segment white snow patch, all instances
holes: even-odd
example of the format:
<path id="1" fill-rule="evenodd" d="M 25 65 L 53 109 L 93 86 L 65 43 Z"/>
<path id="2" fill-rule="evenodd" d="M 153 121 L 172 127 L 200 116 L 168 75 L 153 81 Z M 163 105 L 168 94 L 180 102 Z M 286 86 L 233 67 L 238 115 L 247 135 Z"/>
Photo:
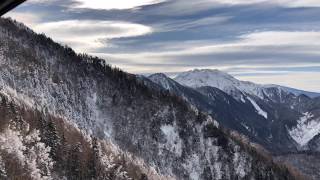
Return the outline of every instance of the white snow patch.
<path id="1" fill-rule="evenodd" d="M 246 102 L 244 98 L 243 95 L 241 95 L 241 99 L 240 99 L 243 103 L 247 103 Z"/>
<path id="2" fill-rule="evenodd" d="M 303 146 L 307 144 L 313 137 L 320 133 L 320 119 L 314 119 L 313 120 L 314 116 L 313 114 L 309 112 L 305 112 L 302 117 L 298 120 L 298 123 L 296 127 L 290 130 L 289 131 L 290 136 L 301 146 Z"/>
<path id="3" fill-rule="evenodd" d="M 186 164 L 185 162 L 182 166 L 187 170 L 190 175 L 191 176 L 189 176 L 191 180 L 198 180 L 200 179 L 201 171 L 202 173 L 202 168 L 200 167 L 200 163 L 199 156 L 195 154 L 194 154 L 186 160 Z"/>
<path id="4" fill-rule="evenodd" d="M 254 107 L 256 109 L 257 113 L 264 117 L 266 120 L 268 117 L 268 116 L 267 112 L 266 112 L 260 108 L 260 107 L 254 100 L 249 97 L 246 98 L 251 102 L 251 103 Z"/>
<path id="5" fill-rule="evenodd" d="M 161 125 L 161 130 L 164 134 L 166 138 L 166 146 L 165 146 L 168 150 L 181 156 L 182 152 L 182 141 L 179 136 L 179 135 L 174 126 L 170 125 L 163 125 L 162 127 Z"/>
<path id="6" fill-rule="evenodd" d="M 235 170 L 235 173 L 240 176 L 238 177 L 244 178 L 246 175 L 246 164 L 249 162 L 247 162 L 245 157 L 240 152 L 236 152 L 234 153 L 233 162 Z"/>
<path id="7" fill-rule="evenodd" d="M 248 127 L 245 123 L 241 123 L 241 125 L 247 129 L 249 131 L 251 131 L 249 125 Z"/>

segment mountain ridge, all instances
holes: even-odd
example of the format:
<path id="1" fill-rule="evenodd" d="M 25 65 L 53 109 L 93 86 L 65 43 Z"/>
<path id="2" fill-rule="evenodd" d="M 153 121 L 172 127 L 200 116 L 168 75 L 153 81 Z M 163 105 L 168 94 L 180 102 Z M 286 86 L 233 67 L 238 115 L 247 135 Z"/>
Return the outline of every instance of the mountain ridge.
<path id="1" fill-rule="evenodd" d="M 170 81 L 172 86 L 179 87 L 179 81 L 183 83 L 186 87 L 190 87 L 197 91 L 201 94 L 206 95 L 210 99 L 210 91 L 201 91 L 207 88 L 204 87 L 211 87 L 218 88 L 234 98 L 239 103 L 235 103 L 229 108 L 233 109 L 237 106 L 247 107 L 237 111 L 244 111 L 244 109 L 248 110 L 249 114 L 258 114 L 266 120 L 265 128 L 269 129 L 270 133 L 275 130 L 273 133 L 280 131 L 289 132 L 285 136 L 279 139 L 280 142 L 284 139 L 298 149 L 305 149 L 306 143 L 312 140 L 312 138 L 316 138 L 319 132 L 315 129 L 312 133 L 306 133 L 306 130 L 312 126 L 304 123 L 310 123 L 306 121 L 301 122 L 300 120 L 308 111 L 318 107 L 319 106 L 310 104 L 317 104 L 319 98 L 310 98 L 306 95 L 300 94 L 306 91 L 301 91 L 294 93 L 291 92 L 292 89 L 283 89 L 287 87 L 275 85 L 260 85 L 245 81 L 239 81 L 228 74 L 217 70 L 211 70 L 207 69 L 201 70 L 197 69 L 192 71 L 184 72 L 172 79 L 162 74 L 160 78 L 155 74 L 148 77 L 160 86 L 159 78 L 165 81 Z M 259 121 L 252 125 L 254 127 L 248 127 L 247 123 L 251 118 L 240 116 L 241 121 L 239 122 L 239 116 L 233 116 L 234 122 L 231 124 L 241 123 L 247 129 L 251 129 L 258 125 Z M 209 113 L 213 111 L 213 117 L 216 111 L 220 108 L 216 106 L 208 107 L 193 103 L 197 107 Z M 234 129 L 235 127 L 224 121 L 222 117 L 216 117 L 219 121 L 223 120 L 221 124 Z M 170 90 L 170 86 L 165 88 L 177 95 L 182 95 L 186 100 L 185 94 L 182 92 Z M 314 127 L 320 125 L 316 117 L 314 121 L 310 120 Z M 276 130 L 279 127 L 275 127 L 277 123 L 282 123 L 282 129 Z M 235 128 L 240 132 L 249 135 L 241 128 Z M 220 101 L 215 103 L 221 105 L 225 102 Z M 300 145 L 296 145 L 292 140 L 296 141 Z M 275 136 L 275 134 L 269 134 L 268 136 Z M 174 86 L 174 80 L 178 80 Z M 228 114 L 227 110 L 222 114 Z M 269 141 L 265 136 L 265 142 Z M 226 95 L 220 94 L 221 98 Z M 213 98 L 211 104 L 216 100 Z M 279 115 L 279 110 L 283 111 Z M 287 144 L 282 142 L 278 145 L 283 144 Z M 208 104 L 208 102 L 204 102 L 203 104 Z M 256 134 L 252 132 L 251 136 Z M 260 119 L 256 117 L 252 119 Z M 297 127 L 294 128 L 296 123 Z M 227 102 L 230 102 L 230 98 Z M 249 88 L 246 87 L 247 84 Z"/>
<path id="2" fill-rule="evenodd" d="M 108 66 L 102 59 L 82 54 L 77 54 L 70 48 L 61 46 L 45 36 L 34 34 L 29 30 L 20 27 L 10 20 L 0 19 L 0 66 L 2 70 L 0 74 L 0 89 L 4 90 L 13 89 L 18 97 L 26 97 L 33 108 L 42 109 L 51 114 L 64 117 L 89 134 L 102 139 L 108 139 L 117 144 L 122 149 L 131 153 L 135 156 L 143 159 L 147 164 L 155 166 L 159 173 L 179 179 L 244 179 L 249 178 L 272 179 L 298 179 L 290 169 L 285 166 L 277 164 L 271 159 L 264 156 L 252 147 L 232 137 L 219 128 L 215 120 L 203 113 L 197 111 L 188 105 L 184 100 L 165 91 L 155 91 L 151 88 L 146 87 L 136 76 Z"/>
<path id="3" fill-rule="evenodd" d="M 209 114 L 217 120 L 221 126 L 228 128 L 246 136 L 252 141 L 261 145 L 276 156 L 279 155 L 281 159 L 293 165 L 306 174 L 314 179 L 318 179 L 320 176 L 314 173 L 314 169 L 319 166 L 317 160 L 311 161 L 302 161 L 302 157 L 312 159 L 310 154 L 319 154 L 320 137 L 319 104 L 320 97 L 311 98 L 303 94 L 295 94 L 291 92 L 283 90 L 275 85 L 270 86 L 266 85 L 262 92 L 263 96 L 251 95 L 255 93 L 249 93 L 238 91 L 236 95 L 229 91 L 224 92 L 215 87 L 207 86 L 197 87 L 183 86 L 161 73 L 161 79 L 155 74 L 149 76 L 149 79 L 161 86 L 162 84 L 160 79 L 171 83 L 166 85 L 166 89 L 172 93 L 182 97 L 197 108 Z M 303 162 L 303 166 L 299 166 L 297 162 L 291 159 L 295 155 Z M 188 94 L 184 91 L 190 91 L 190 88 L 194 90 L 193 94 Z M 214 74 L 218 74 L 216 70 Z M 173 87 L 181 87 L 179 89 Z M 199 99 L 199 94 L 202 95 Z M 168 87 L 170 84 L 172 87 Z"/>
<path id="4" fill-rule="evenodd" d="M 312 98 L 320 96 L 320 93 L 306 91 L 288 87 L 278 85 L 268 84 L 263 85 L 254 83 L 249 81 L 242 81 L 235 78 L 229 74 L 225 72 L 221 71 L 217 69 L 194 69 L 196 70 L 185 71 L 187 72 L 178 73 L 173 79 L 181 84 L 192 87 L 210 86 L 218 88 L 226 92 L 230 93 L 235 90 L 239 90 L 246 93 L 262 97 L 264 92 L 262 92 L 264 88 L 279 88 L 279 90 L 286 91 L 293 94 L 298 95 L 304 94 L 312 97 Z"/>

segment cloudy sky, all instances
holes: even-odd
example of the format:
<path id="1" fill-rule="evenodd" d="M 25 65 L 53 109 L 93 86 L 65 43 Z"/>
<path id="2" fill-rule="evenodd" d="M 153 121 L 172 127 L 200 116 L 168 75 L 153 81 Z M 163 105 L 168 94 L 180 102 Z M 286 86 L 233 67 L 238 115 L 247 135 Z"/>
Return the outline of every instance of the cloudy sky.
<path id="1" fill-rule="evenodd" d="M 79 52 L 84 52 L 104 58 L 109 63 L 132 73 L 139 73 L 146 74 L 156 72 L 163 72 L 173 75 L 178 72 L 199 68 L 207 68 L 225 70 L 240 79 L 263 83 L 279 84 L 307 90 L 320 92 L 320 0 L 314 0 L 175 0 L 28 0 L 26 3 L 7 15 L 24 23 L 37 32 L 46 34 L 61 43 L 67 44 Z"/>

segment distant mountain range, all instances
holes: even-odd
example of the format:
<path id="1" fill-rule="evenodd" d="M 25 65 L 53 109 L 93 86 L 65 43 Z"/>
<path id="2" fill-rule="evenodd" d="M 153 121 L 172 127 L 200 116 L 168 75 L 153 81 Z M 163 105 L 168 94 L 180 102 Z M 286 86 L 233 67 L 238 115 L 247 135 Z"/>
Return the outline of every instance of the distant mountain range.
<path id="1" fill-rule="evenodd" d="M 178 82 L 184 85 L 192 87 L 197 87 L 208 86 L 215 87 L 219 89 L 228 93 L 237 90 L 249 94 L 261 97 L 264 89 L 271 88 L 277 88 L 288 93 L 292 93 L 297 96 L 304 94 L 312 98 L 319 97 L 320 93 L 310 92 L 282 86 L 278 85 L 270 84 L 265 85 L 257 84 L 247 81 L 241 81 L 226 73 L 222 71 L 215 69 L 196 69 L 191 71 L 179 73 L 174 79 Z"/>
<path id="2" fill-rule="evenodd" d="M 263 145 L 267 149 L 274 153 L 282 153 L 302 151 L 308 150 L 313 151 L 319 151 L 320 121 L 320 98 L 320 94 L 276 85 L 261 85 L 246 81 L 241 81 L 226 73 L 218 70 L 203 69 L 203 70 L 196 69 L 196 70 L 180 73 L 173 80 L 164 74 L 154 74 L 147 77 L 152 81 L 172 93 L 182 97 L 199 109 L 207 112 L 215 118 L 221 125 L 236 131 L 249 137 L 253 141 Z"/>

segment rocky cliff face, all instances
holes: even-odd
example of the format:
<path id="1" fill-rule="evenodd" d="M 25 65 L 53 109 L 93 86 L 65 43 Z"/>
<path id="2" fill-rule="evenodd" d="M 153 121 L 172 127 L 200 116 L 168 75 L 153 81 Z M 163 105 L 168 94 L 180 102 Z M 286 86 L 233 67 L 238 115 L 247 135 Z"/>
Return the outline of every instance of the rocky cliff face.
<path id="1" fill-rule="evenodd" d="M 148 165 L 156 168 L 159 174 L 177 179 L 295 179 L 286 167 L 275 164 L 271 159 L 261 155 L 253 148 L 231 135 L 220 129 L 217 122 L 210 117 L 194 109 L 183 100 L 164 91 L 155 91 L 142 84 L 135 76 L 110 67 L 103 60 L 85 55 L 77 55 L 69 47 L 63 47 L 42 35 L 37 35 L 23 26 L 6 19 L 0 19 L 0 91 L 20 101 L 35 110 L 44 111 L 55 117 L 63 118 L 88 134 L 101 139 L 110 141 L 119 146 L 121 150 L 132 154 L 136 157 L 142 158 Z"/>

